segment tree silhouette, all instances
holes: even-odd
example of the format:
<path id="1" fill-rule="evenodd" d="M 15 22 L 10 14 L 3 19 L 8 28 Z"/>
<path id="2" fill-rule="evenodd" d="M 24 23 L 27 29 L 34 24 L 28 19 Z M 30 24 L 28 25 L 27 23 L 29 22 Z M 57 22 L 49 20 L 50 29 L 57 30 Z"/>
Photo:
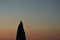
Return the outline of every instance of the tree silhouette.
<path id="1" fill-rule="evenodd" d="M 16 40 L 26 40 L 25 34 L 22 21 L 21 21 L 18 27 L 16 38 Z"/>

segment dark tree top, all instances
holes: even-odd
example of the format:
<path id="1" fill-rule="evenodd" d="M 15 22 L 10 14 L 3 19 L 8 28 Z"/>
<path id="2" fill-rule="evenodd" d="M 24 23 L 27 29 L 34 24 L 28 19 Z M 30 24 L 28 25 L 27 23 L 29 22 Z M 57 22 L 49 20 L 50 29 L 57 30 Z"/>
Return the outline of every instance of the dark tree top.
<path id="1" fill-rule="evenodd" d="M 22 21 L 21 21 L 18 27 L 16 38 L 16 40 L 26 40 L 25 34 Z"/>

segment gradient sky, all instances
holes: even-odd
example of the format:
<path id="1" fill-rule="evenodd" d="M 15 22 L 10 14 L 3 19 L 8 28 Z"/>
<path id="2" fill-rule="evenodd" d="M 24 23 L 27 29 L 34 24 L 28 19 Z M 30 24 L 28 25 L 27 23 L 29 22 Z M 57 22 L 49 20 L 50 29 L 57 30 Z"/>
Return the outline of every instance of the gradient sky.
<path id="1" fill-rule="evenodd" d="M 0 40 L 15 40 L 16 33 L 18 25 L 21 20 L 23 21 L 24 27 L 26 34 L 26 36 L 27 40 L 38 40 L 42 39 L 40 40 L 47 39 L 60 39 L 60 0 L 0 0 Z"/>

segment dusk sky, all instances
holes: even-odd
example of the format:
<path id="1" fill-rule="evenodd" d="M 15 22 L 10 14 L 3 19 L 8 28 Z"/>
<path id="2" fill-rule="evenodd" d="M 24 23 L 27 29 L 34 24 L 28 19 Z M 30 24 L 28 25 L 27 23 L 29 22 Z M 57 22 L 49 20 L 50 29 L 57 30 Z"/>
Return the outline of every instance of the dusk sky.
<path id="1" fill-rule="evenodd" d="M 24 27 L 26 34 L 26 39 L 29 40 L 38 40 L 51 39 L 51 40 L 54 39 L 52 40 L 56 39 L 60 39 L 60 0 L 0 0 L 0 40 L 14 40 L 17 38 L 15 38 L 16 36 L 16 32 L 19 24 L 22 19 L 24 26 Z"/>

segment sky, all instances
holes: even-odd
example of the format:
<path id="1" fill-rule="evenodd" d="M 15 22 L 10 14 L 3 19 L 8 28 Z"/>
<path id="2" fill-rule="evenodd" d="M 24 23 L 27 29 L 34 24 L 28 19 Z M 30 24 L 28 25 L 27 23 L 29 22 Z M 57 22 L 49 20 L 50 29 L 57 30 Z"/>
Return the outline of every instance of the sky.
<path id="1" fill-rule="evenodd" d="M 49 40 L 49 39 L 53 40 L 58 39 L 56 40 L 60 39 L 60 0 L 0 0 L 0 40 L 15 40 L 16 39 L 15 36 L 16 38 L 16 33 L 18 26 L 21 20 L 22 21 L 23 21 L 25 31 L 26 35 L 26 39 L 29 40 L 41 40 L 48 39 Z"/>

